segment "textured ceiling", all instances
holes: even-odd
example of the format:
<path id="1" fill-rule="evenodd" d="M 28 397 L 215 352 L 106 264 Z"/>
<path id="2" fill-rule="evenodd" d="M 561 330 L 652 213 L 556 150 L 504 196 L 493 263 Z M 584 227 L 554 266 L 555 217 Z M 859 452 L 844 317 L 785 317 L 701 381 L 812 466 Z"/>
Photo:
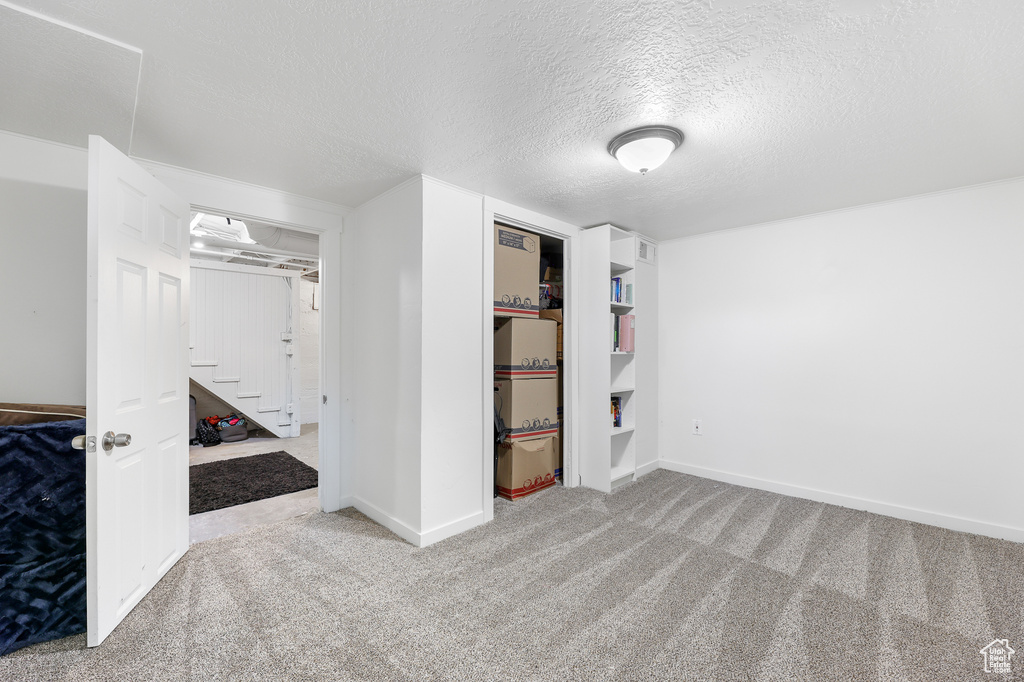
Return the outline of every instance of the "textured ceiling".
<path id="1" fill-rule="evenodd" d="M 0 128 L 26 135 L 81 146 L 89 134 L 99 134 L 123 151 L 127 151 L 130 143 L 134 110 L 142 56 L 140 52 L 8 7 L 0 4 L 0 124 Z"/>
<path id="2" fill-rule="evenodd" d="M 415 0 L 178 0 L 23 0 L 22 6 L 140 48 L 144 56 L 130 153 L 140 157 L 354 206 L 420 172 L 584 226 L 608 221 L 664 239 L 1024 175 L 1024 3 L 1017 0 L 704 0 L 670 2 L 587 0 L 452 0 L 444 3 Z M 655 123 L 676 125 L 687 139 L 663 167 L 643 178 L 623 171 L 604 149 L 611 137 L 629 127 Z M 119 92 L 121 75 L 111 71 L 109 89 Z M 58 120 L 50 137 L 65 138 Z"/>

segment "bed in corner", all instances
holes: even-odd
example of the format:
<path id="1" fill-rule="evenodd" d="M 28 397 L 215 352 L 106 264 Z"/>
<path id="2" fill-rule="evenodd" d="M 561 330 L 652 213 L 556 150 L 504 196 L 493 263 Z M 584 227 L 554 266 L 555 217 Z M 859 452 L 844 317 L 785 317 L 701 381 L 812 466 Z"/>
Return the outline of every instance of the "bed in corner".
<path id="1" fill-rule="evenodd" d="M 86 577 L 85 452 L 71 448 L 72 437 L 85 433 L 85 408 L 74 406 L 0 403 L 0 521 L 0 656 L 28 645 L 83 632 L 86 627 Z"/>

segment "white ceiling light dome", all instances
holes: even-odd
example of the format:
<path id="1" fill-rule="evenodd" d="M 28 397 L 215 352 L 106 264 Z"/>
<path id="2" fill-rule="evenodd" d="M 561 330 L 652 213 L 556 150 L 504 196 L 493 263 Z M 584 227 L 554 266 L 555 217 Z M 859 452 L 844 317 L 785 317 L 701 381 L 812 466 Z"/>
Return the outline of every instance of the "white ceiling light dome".
<path id="1" fill-rule="evenodd" d="M 667 126 L 646 126 L 627 131 L 617 136 L 609 143 L 608 152 L 618 160 L 623 167 L 630 171 L 645 174 L 663 164 L 675 149 L 679 147 L 683 140 L 683 133 L 675 128 Z"/>

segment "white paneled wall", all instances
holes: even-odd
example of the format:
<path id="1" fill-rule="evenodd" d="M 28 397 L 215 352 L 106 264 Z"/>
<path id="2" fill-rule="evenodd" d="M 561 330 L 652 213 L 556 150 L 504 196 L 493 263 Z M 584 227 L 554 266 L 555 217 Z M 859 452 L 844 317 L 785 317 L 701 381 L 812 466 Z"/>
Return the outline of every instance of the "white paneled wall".
<path id="1" fill-rule="evenodd" d="M 206 389 L 229 404 L 248 419 L 281 437 L 298 436 L 301 422 L 298 371 L 300 362 L 297 332 L 299 301 L 299 279 L 296 274 L 280 270 L 193 260 L 191 270 L 191 378 Z"/>

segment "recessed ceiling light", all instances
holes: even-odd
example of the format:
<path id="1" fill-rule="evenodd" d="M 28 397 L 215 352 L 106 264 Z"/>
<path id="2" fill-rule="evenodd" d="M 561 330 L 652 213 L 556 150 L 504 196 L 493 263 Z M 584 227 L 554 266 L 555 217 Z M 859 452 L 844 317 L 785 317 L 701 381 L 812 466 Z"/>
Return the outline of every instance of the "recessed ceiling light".
<path id="1" fill-rule="evenodd" d="M 679 147 L 683 139 L 683 133 L 676 128 L 665 126 L 646 126 L 627 131 L 615 137 L 608 145 L 608 152 L 619 161 L 622 166 L 630 171 L 645 174 L 663 164 L 674 150 Z"/>

